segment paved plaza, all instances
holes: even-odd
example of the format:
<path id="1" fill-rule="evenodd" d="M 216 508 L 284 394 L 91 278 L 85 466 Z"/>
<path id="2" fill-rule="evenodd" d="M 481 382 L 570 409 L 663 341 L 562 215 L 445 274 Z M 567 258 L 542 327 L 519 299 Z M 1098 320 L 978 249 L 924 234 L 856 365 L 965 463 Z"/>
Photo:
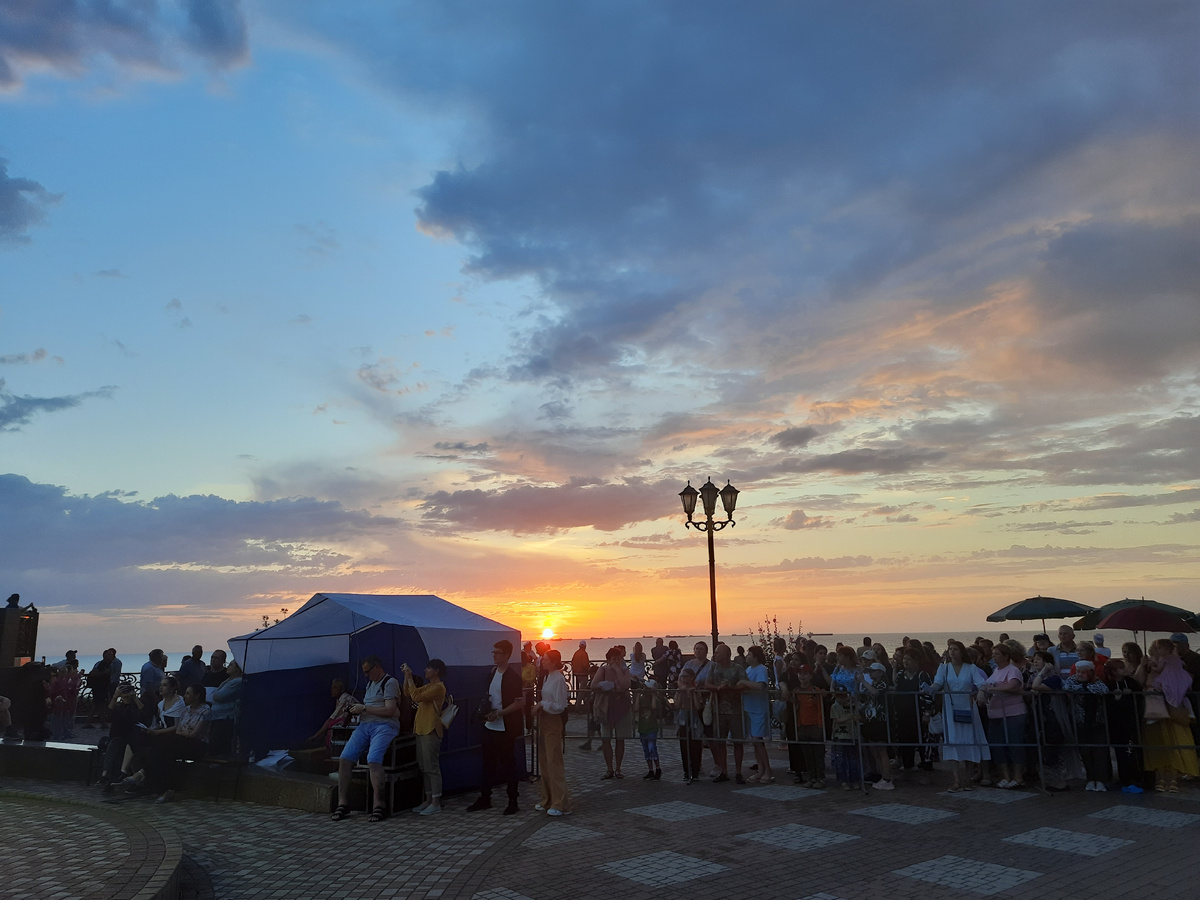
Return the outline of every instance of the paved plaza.
<path id="1" fill-rule="evenodd" d="M 522 785 L 521 814 L 504 818 L 500 806 L 477 814 L 464 811 L 472 796 L 449 797 L 445 813 L 431 818 L 404 814 L 374 825 L 360 812 L 337 824 L 326 816 L 258 805 L 188 799 L 160 806 L 147 799 L 106 802 L 95 786 L 0 778 L 0 898 L 107 900 L 135 896 L 140 877 L 166 862 L 179 870 L 183 898 L 283 898 L 425 898 L 483 900 L 548 900 L 620 897 L 624 900 L 667 897 L 784 900 L 859 900 L 867 898 L 947 900 L 1020 893 L 1046 900 L 1111 893 L 1194 898 L 1200 895 L 1200 790 L 1192 783 L 1179 795 L 1072 792 L 1054 795 L 980 788 L 968 793 L 948 793 L 948 775 L 938 772 L 933 785 L 900 782 L 894 792 L 812 791 L 790 785 L 682 784 L 675 747 L 664 741 L 664 780 L 643 781 L 639 747 L 630 742 L 623 781 L 601 781 L 602 758 L 568 741 L 567 766 L 575 804 L 574 814 L 557 820 L 535 812 L 537 785 Z M 781 773 L 786 767 L 784 754 L 772 752 Z"/>

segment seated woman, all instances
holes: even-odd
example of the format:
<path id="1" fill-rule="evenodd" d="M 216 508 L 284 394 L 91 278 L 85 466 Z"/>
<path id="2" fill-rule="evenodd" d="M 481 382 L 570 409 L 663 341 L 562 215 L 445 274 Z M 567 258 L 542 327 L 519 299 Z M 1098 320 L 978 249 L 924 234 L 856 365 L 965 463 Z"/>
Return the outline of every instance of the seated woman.
<path id="1" fill-rule="evenodd" d="M 236 730 L 236 725 L 243 683 L 243 673 L 235 660 L 227 665 L 227 676 L 220 685 L 211 691 L 211 735 L 210 742 L 212 755 L 224 755 L 232 752 Z"/>
<path id="2" fill-rule="evenodd" d="M 170 727 L 176 724 L 179 717 L 185 709 L 185 704 L 180 691 L 178 679 L 172 675 L 165 675 L 162 680 L 159 690 L 160 699 L 158 703 L 153 725 L 156 729 Z"/>
<path id="3" fill-rule="evenodd" d="M 210 719 L 210 710 L 206 703 L 204 687 L 193 684 L 185 690 L 184 699 L 186 706 L 175 725 L 161 729 L 151 729 L 148 733 L 149 739 L 134 757 L 135 773 L 125 780 L 127 793 L 138 793 L 146 790 L 162 792 L 155 802 L 164 803 L 173 799 L 174 790 L 170 782 L 170 771 L 173 762 L 182 759 L 201 759 L 207 756 Z"/>
<path id="4" fill-rule="evenodd" d="M 356 702 L 355 696 L 349 692 L 343 679 L 339 678 L 333 678 L 330 693 L 335 705 L 330 715 L 315 732 L 304 741 L 304 746 L 323 744 L 327 752 L 332 753 L 332 746 L 333 728 L 345 724 L 349 718 L 349 707 Z"/>

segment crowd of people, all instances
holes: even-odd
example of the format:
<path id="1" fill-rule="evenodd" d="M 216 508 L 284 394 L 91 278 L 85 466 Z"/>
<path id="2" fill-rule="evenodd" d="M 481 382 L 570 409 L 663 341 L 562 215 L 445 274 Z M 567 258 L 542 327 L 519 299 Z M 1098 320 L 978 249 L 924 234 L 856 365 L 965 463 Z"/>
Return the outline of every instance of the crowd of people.
<path id="1" fill-rule="evenodd" d="M 129 793 L 153 792 L 161 803 L 169 801 L 174 795 L 174 761 L 219 756 L 236 752 L 237 719 L 243 679 L 237 662 L 228 663 L 225 650 L 215 650 L 206 665 L 199 645 L 171 672 L 168 656 L 160 649 L 152 650 L 136 676 L 126 672 L 115 648 L 108 648 L 87 674 L 80 671 L 77 651 L 68 651 L 63 659 L 49 665 L 33 664 L 23 681 L 21 711 L 23 729 L 18 729 L 11 718 L 12 698 L 0 698 L 0 720 L 6 740 L 75 741 L 76 723 L 83 718 L 81 729 L 108 728 L 97 740 L 105 755 L 99 782 L 109 794 L 121 783 Z M 81 695 L 90 703 L 85 715 L 80 715 Z"/>
<path id="2" fill-rule="evenodd" d="M 730 781 L 729 751 L 732 747 L 734 783 L 768 783 L 776 778 L 766 748 L 774 737 L 786 742 L 794 783 L 824 789 L 829 770 L 842 789 L 894 790 L 894 773 L 927 781 L 936 761 L 948 763 L 952 792 L 972 790 L 975 784 L 1018 790 L 1036 777 L 1048 791 L 1065 790 L 1072 779 L 1084 780 L 1088 791 L 1178 791 L 1180 778 L 1197 776 L 1197 719 L 1188 693 L 1200 683 L 1200 658 L 1182 633 L 1152 643 L 1145 655 L 1135 642 L 1124 643 L 1115 657 L 1101 634 L 1080 642 L 1070 626 L 1061 627 L 1056 643 L 1041 633 L 1028 648 L 1004 633 L 997 642 L 980 636 L 970 645 L 951 639 L 944 649 L 909 637 L 891 651 L 866 637 L 859 648 L 839 644 L 833 651 L 811 639 L 775 639 L 769 647 L 732 648 L 718 643 L 710 661 L 707 643 L 697 642 L 691 658 L 677 667 L 670 648 L 637 672 L 642 648 L 637 644 L 627 664 L 624 647 L 612 647 L 602 665 L 583 678 L 580 664 L 573 667 L 579 693 L 600 740 L 606 766 L 602 778 L 621 778 L 625 738 L 640 739 L 651 778 L 661 777 L 656 741 L 671 726 L 679 739 L 684 780 L 701 777 L 704 748 L 711 754 L 713 782 Z M 744 767 L 747 744 L 755 756 L 748 775 Z M 593 726 L 582 749 L 591 749 Z"/>
<path id="3" fill-rule="evenodd" d="M 491 677 L 477 717 L 484 778 L 470 812 L 491 808 L 493 786 L 506 785 L 506 816 L 518 812 L 519 785 L 514 752 L 528 731 L 534 735 L 542 791 L 535 810 L 557 817 L 571 812 L 563 752 L 568 717 L 574 712 L 587 721 L 586 751 L 598 740 L 605 780 L 624 778 L 626 740 L 640 744 L 644 780 L 663 779 L 662 739 L 678 740 L 682 780 L 769 784 L 785 776 L 768 751 L 778 741 L 785 747 L 791 780 L 811 788 L 893 790 L 898 777 L 929 784 L 936 762 L 949 771 L 951 793 L 990 785 L 1013 791 L 1036 781 L 1047 791 L 1067 790 L 1071 781 L 1084 781 L 1088 791 L 1178 792 L 1181 780 L 1199 777 L 1194 687 L 1200 686 L 1200 658 L 1183 633 L 1150 643 L 1146 653 L 1133 641 L 1111 651 L 1100 633 L 1083 642 L 1065 625 L 1054 640 L 1038 633 L 1029 648 L 1003 633 L 996 641 L 980 636 L 969 645 L 952 639 L 942 648 L 909 637 L 891 651 L 866 637 L 858 647 L 839 644 L 831 650 L 811 639 L 776 639 L 744 648 L 698 641 L 686 658 L 676 642 L 610 647 L 602 661 L 593 661 L 583 640 L 568 664 L 547 642 L 516 649 L 506 640 L 493 646 Z M 133 679 L 111 647 L 84 677 L 73 652 L 47 669 L 38 703 L 41 726 L 56 737 L 72 734 L 81 684 L 93 695 L 87 726 L 108 725 L 102 789 L 155 793 L 162 803 L 172 798 L 172 762 L 235 751 L 242 672 L 217 649 L 206 665 L 199 645 L 171 673 L 165 653 L 155 648 Z M 360 701 L 340 678 L 331 685 L 332 712 L 306 742 L 332 752 L 336 727 L 354 725 L 338 756 L 338 800 L 333 819 L 347 817 L 351 771 L 365 754 L 376 803 L 371 819 L 385 818 L 383 758 L 401 730 L 413 733 L 423 785 L 421 816 L 442 812 L 441 741 L 450 721 L 445 664 L 432 658 L 419 676 L 403 665 L 398 677 L 388 674 L 378 656 L 360 661 L 367 687 Z M 0 724 L 7 724 L 8 703 L 0 697 Z"/>

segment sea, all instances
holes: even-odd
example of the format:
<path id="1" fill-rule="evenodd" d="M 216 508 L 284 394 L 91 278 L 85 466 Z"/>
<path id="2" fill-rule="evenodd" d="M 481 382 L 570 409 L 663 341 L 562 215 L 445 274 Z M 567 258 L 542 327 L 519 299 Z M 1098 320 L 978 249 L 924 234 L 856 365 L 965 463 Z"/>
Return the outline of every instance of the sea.
<path id="1" fill-rule="evenodd" d="M 995 641 L 1003 632 L 1028 647 L 1041 628 L 994 627 L 990 629 L 926 632 L 887 633 L 863 632 L 829 634 L 811 633 L 812 638 L 832 650 L 840 643 L 858 648 L 865 636 L 882 644 L 890 651 L 902 645 L 905 636 L 931 642 L 941 651 L 949 639 L 958 639 L 970 646 L 978 635 Z M 657 637 L 663 637 L 665 643 L 675 640 L 686 655 L 697 641 L 711 642 L 711 634 L 665 634 L 636 636 L 598 636 L 556 637 L 548 642 L 569 659 L 581 640 L 585 640 L 592 660 L 602 660 L 610 646 L 623 645 L 630 654 L 635 643 L 641 642 L 647 655 L 655 644 Z M 137 673 L 148 658 L 148 653 L 118 652 L 125 672 Z M 1134 640 L 1134 634 L 1127 631 L 1110 630 L 1104 633 L 1106 646 L 1118 653 L 1122 643 Z M 720 634 L 721 640 L 734 648 L 747 647 L 757 641 L 757 634 Z M 167 651 L 169 672 L 176 670 L 181 660 L 190 654 L 190 649 L 185 651 Z M 81 671 L 87 672 L 101 659 L 100 655 L 78 654 Z M 1139 633 L 1136 640 L 1144 646 L 1157 638 L 1170 638 L 1170 633 Z M 50 654 L 38 654 L 51 664 L 63 659 L 67 647 Z M 1048 622 L 1048 633 L 1056 642 L 1056 629 L 1060 623 Z M 1094 631 L 1077 632 L 1077 640 L 1091 640 Z M 208 662 L 214 646 L 205 648 L 204 661 Z M 528 633 L 523 639 L 536 642 L 540 639 Z M 1193 641 L 1193 647 L 1200 646 L 1199 639 Z"/>

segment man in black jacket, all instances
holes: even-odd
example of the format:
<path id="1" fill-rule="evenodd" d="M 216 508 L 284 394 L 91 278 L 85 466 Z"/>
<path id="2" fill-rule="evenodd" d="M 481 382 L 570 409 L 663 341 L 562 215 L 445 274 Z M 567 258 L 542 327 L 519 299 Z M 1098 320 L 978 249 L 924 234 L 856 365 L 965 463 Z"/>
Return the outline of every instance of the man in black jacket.
<path id="1" fill-rule="evenodd" d="M 490 710 L 486 715 L 482 737 L 482 759 L 483 775 L 479 798 L 468 807 L 468 812 L 491 808 L 491 792 L 498 775 L 502 775 L 507 784 L 508 800 L 504 815 L 518 813 L 518 785 L 515 761 L 515 742 L 523 733 L 523 718 L 524 700 L 521 677 L 518 669 L 509 665 L 514 648 L 508 640 L 502 640 L 494 644 L 492 655 L 495 666 L 489 685 Z"/>

